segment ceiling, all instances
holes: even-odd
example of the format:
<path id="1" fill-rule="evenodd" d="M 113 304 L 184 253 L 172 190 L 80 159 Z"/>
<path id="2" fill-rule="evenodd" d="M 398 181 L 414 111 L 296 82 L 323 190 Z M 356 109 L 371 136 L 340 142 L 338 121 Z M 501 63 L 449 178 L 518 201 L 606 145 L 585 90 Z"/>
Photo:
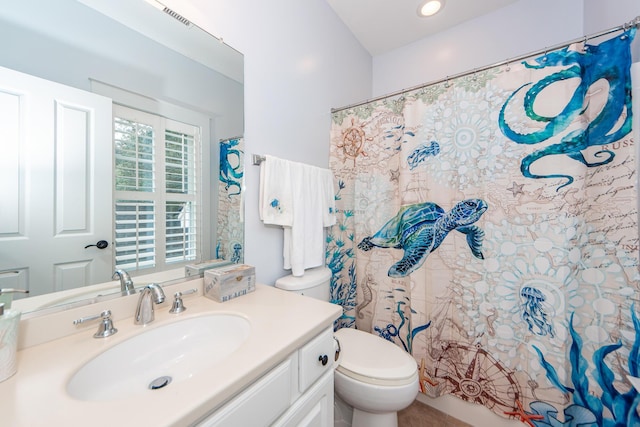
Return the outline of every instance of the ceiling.
<path id="1" fill-rule="evenodd" d="M 516 2 L 518 0 L 447 0 L 443 9 L 437 15 L 427 18 L 417 16 L 417 10 L 421 0 L 326 0 L 329 4 L 365 48 L 372 56 L 376 56 L 434 34 Z"/>

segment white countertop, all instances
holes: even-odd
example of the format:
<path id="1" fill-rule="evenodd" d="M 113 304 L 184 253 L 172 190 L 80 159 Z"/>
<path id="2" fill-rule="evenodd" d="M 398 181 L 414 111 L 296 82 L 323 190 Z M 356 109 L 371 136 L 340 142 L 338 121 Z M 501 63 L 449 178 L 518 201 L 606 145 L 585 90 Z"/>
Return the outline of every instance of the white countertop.
<path id="1" fill-rule="evenodd" d="M 0 384 L 0 425 L 16 427 L 55 426 L 185 426 L 195 421 L 245 388 L 314 336 L 329 327 L 342 313 L 342 307 L 258 284 L 256 291 L 224 303 L 218 303 L 202 296 L 202 280 L 190 282 L 184 289 L 198 285 L 200 294 L 183 297 L 187 311 L 177 315 L 168 313 L 172 300 L 172 290 L 165 289 L 166 301 L 155 308 L 156 321 L 144 327 L 133 324 L 133 309 L 125 318 L 123 307 L 112 309 L 117 334 L 105 339 L 92 338 L 98 324 L 80 325 L 79 331 L 48 342 L 27 346 L 18 352 L 18 373 Z M 175 383 L 165 389 L 155 390 L 122 400 L 99 402 L 74 400 L 65 391 L 66 383 L 77 369 L 104 350 L 137 334 L 179 318 L 183 319 L 211 312 L 235 313 L 248 319 L 251 324 L 250 335 L 240 348 L 222 361 L 191 378 Z M 72 319 L 109 308 L 117 302 L 108 302 L 104 306 L 70 310 L 43 318 L 33 319 L 30 324 L 21 325 L 20 333 L 47 334 L 40 329 L 63 322 L 66 329 Z M 125 298 L 128 310 L 137 295 Z M 23 341 L 42 342 L 30 337 Z"/>

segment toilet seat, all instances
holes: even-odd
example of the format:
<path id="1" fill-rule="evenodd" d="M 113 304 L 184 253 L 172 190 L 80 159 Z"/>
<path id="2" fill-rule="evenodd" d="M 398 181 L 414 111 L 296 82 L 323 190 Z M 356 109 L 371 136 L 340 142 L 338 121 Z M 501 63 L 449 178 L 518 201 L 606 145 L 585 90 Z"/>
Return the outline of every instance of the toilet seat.
<path id="1" fill-rule="evenodd" d="M 370 333 L 350 328 L 344 328 L 335 332 L 334 336 L 339 340 L 342 351 L 336 371 L 353 379 L 370 384 L 390 386 L 398 386 L 410 384 L 416 380 L 417 374 L 417 365 L 413 357 L 394 344 Z"/>

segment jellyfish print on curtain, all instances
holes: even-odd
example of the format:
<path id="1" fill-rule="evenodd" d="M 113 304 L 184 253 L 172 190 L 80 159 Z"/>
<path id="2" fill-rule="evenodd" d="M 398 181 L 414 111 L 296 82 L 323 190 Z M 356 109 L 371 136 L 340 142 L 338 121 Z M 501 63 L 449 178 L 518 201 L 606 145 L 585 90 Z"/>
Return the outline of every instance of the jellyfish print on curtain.
<path id="1" fill-rule="evenodd" d="M 356 327 L 392 341 L 413 355 L 420 371 L 421 391 L 432 397 L 450 394 L 531 426 L 640 425 L 635 408 L 640 399 L 626 375 L 640 376 L 640 308 L 633 304 L 639 297 L 636 161 L 631 132 L 630 44 L 636 32 L 632 29 L 598 44 L 578 44 L 519 63 L 498 67 L 332 114 L 330 164 L 337 181 L 336 205 L 339 220 L 328 235 L 327 264 L 333 270 L 332 299 L 345 307 L 336 327 Z"/>

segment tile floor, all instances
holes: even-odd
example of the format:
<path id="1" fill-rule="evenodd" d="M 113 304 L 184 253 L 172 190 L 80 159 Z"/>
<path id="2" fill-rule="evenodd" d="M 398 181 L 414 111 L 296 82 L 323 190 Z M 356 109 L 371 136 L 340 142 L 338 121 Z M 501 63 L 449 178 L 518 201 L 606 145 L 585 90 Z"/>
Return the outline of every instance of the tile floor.
<path id="1" fill-rule="evenodd" d="M 398 413 L 398 427 L 472 427 L 471 425 L 461 421 L 416 400 L 412 405 Z"/>

